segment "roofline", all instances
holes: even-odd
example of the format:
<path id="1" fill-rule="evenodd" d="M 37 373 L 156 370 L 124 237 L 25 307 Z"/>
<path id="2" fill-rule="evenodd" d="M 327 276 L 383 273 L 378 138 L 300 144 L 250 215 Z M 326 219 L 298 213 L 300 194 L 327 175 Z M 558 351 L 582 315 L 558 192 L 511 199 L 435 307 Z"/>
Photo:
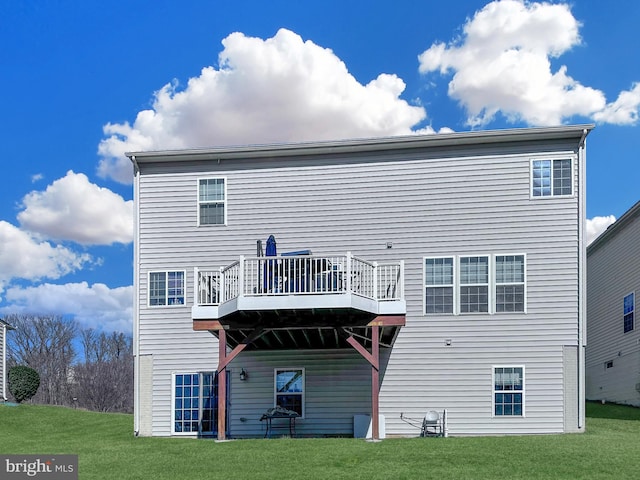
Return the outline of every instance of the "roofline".
<path id="1" fill-rule="evenodd" d="M 548 140 L 566 138 L 576 138 L 578 147 L 582 147 L 586 135 L 596 127 L 593 123 L 577 125 L 460 132 L 356 139 L 328 141 L 217 147 L 197 149 L 167 150 L 132 152 L 125 153 L 136 165 L 140 163 L 166 161 L 221 159 L 242 159 L 325 154 L 390 150 L 401 148 L 428 148 L 459 145 L 488 144 L 502 142 L 519 142 L 533 140 Z"/>
<path id="2" fill-rule="evenodd" d="M 587 247 L 587 255 L 591 254 L 595 250 L 608 241 L 612 237 L 615 235 L 640 214 L 640 201 L 638 201 L 617 220 L 613 223 Z"/>

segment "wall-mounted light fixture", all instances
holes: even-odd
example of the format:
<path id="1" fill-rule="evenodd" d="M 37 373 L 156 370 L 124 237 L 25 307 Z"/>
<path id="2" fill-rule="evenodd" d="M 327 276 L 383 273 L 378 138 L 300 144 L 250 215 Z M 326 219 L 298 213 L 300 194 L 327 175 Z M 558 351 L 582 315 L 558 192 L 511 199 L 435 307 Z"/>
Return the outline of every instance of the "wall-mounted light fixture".
<path id="1" fill-rule="evenodd" d="M 247 372 L 246 372 L 243 367 L 240 372 L 239 377 L 241 381 L 245 381 L 247 378 Z"/>

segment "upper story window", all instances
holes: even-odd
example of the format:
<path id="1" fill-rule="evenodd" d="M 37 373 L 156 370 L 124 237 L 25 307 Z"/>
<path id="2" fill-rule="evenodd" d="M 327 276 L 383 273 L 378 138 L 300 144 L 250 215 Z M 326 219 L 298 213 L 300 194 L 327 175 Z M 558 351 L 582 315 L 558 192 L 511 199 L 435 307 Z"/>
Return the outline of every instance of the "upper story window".
<path id="1" fill-rule="evenodd" d="M 475 257 L 460 257 L 460 313 L 484 313 L 489 311 L 489 257 L 485 256 L 479 256 Z"/>
<path id="2" fill-rule="evenodd" d="M 275 405 L 297 412 L 302 417 L 304 417 L 304 369 L 300 368 L 294 369 L 275 369 L 275 397 L 274 401 Z"/>
<path id="3" fill-rule="evenodd" d="M 208 178 L 206 179 L 200 179 L 198 185 L 198 215 L 199 225 L 226 225 L 226 182 L 225 178 Z"/>
<path id="4" fill-rule="evenodd" d="M 493 377 L 494 391 L 494 416 L 524 416 L 524 367 L 518 366 L 511 366 L 507 367 L 494 367 Z"/>
<path id="5" fill-rule="evenodd" d="M 526 311 L 526 254 L 499 254 L 474 256 L 424 258 L 424 311 L 425 315 L 481 313 L 509 313 Z"/>
<path id="6" fill-rule="evenodd" d="M 425 259 L 425 312 L 428 314 L 449 314 L 453 313 L 454 303 L 454 277 L 453 258 L 431 258 Z"/>
<path id="7" fill-rule="evenodd" d="M 572 163 L 571 159 L 559 159 L 555 160 L 533 160 L 531 164 L 531 193 L 533 197 L 569 196 L 573 194 L 572 183 Z"/>
<path id="8" fill-rule="evenodd" d="M 630 293 L 624 297 L 623 302 L 623 323 L 624 333 L 634 330 L 634 312 L 635 308 L 634 301 L 634 293 Z"/>
<path id="9" fill-rule="evenodd" d="M 525 303 L 524 297 L 525 289 L 525 266 L 524 255 L 499 255 L 495 257 L 495 266 L 496 312 L 523 312 Z"/>
<path id="10" fill-rule="evenodd" d="M 185 305 L 185 271 L 163 271 L 161 272 L 149 272 L 149 306 Z"/>

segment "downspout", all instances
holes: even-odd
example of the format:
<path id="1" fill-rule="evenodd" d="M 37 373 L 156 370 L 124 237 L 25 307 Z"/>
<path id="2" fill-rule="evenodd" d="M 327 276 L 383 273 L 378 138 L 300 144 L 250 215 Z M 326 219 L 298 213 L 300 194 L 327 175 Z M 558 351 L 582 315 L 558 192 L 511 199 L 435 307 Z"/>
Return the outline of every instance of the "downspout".
<path id="1" fill-rule="evenodd" d="M 139 166 L 134 155 L 128 156 L 133 164 L 134 172 L 134 254 L 133 289 L 134 293 L 133 304 L 133 315 L 134 319 L 133 332 L 134 375 L 134 435 L 138 437 L 140 429 L 140 380 L 139 376 L 140 362 L 139 316 L 139 239 L 139 175 L 140 171 Z"/>
<path id="2" fill-rule="evenodd" d="M 579 189 L 579 200 L 578 204 L 579 212 L 579 274 L 578 283 L 579 287 L 578 312 L 578 421 L 578 430 L 584 429 L 585 423 L 585 360 L 586 338 L 586 248 L 585 240 L 586 236 L 586 138 L 588 131 L 584 128 L 578 147 Z"/>

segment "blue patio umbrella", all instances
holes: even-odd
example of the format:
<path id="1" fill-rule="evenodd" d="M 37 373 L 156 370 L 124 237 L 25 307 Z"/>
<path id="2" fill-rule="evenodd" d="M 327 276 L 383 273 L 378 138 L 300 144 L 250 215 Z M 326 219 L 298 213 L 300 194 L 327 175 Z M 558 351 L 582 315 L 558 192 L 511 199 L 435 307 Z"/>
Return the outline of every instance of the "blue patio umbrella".
<path id="1" fill-rule="evenodd" d="M 272 235 L 270 235 L 267 240 L 266 244 L 266 248 L 265 255 L 268 256 L 277 256 L 277 247 L 275 237 Z"/>
<path id="2" fill-rule="evenodd" d="M 273 284 L 276 274 L 276 262 L 272 260 L 267 261 L 269 262 L 265 262 L 264 271 L 264 287 L 265 291 L 269 291 L 273 289 Z M 268 238 L 266 243 L 265 256 L 270 256 L 274 257 L 277 256 L 277 247 L 275 238 L 272 234 Z"/>

